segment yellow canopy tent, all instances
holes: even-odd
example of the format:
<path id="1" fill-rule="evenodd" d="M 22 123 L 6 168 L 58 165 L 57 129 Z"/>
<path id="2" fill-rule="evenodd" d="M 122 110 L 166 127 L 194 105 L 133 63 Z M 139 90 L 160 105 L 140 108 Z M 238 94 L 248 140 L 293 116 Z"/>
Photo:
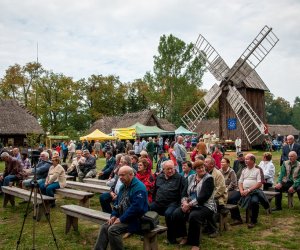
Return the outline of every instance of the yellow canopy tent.
<path id="1" fill-rule="evenodd" d="M 136 129 L 134 128 L 114 128 L 116 129 L 112 129 L 112 135 L 122 140 L 129 139 L 135 139 L 136 137 Z"/>
<path id="2" fill-rule="evenodd" d="M 96 140 L 101 140 L 99 141 L 108 140 L 112 140 L 117 138 L 114 136 L 110 136 L 104 133 L 97 129 L 96 130 L 89 134 L 85 136 L 80 137 L 80 140 L 89 140 L 87 141 Z"/>

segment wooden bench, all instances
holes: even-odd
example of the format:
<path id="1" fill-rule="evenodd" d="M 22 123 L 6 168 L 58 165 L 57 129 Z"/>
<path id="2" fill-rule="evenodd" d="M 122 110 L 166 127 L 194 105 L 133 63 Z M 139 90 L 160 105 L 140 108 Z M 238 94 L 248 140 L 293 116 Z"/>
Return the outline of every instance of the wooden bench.
<path id="1" fill-rule="evenodd" d="M 111 191 L 110 190 L 110 187 L 106 186 L 93 184 L 78 182 L 70 181 L 66 181 L 66 187 L 76 189 L 82 190 L 95 193 L 100 193 L 100 194 Z"/>
<path id="2" fill-rule="evenodd" d="M 94 196 L 94 193 L 92 193 L 84 191 L 72 189 L 66 188 L 61 188 L 56 190 L 55 189 L 55 194 L 58 194 L 64 197 L 72 198 L 75 199 L 79 200 L 79 204 L 80 206 L 89 207 L 90 199 L 90 198 Z"/>
<path id="3" fill-rule="evenodd" d="M 66 214 L 66 225 L 65 232 L 67 234 L 73 226 L 74 231 L 78 231 L 78 219 L 82 219 L 90 221 L 101 225 L 105 223 L 110 217 L 110 214 L 95 210 L 75 205 L 64 205 L 60 207 L 62 208 L 62 212 Z M 158 225 L 157 227 L 148 233 L 144 233 L 144 240 L 143 249 L 146 250 L 158 250 L 157 235 L 158 234 L 167 231 L 167 227 Z"/>
<path id="4" fill-rule="evenodd" d="M 95 184 L 98 185 L 102 185 L 106 186 L 107 180 L 103 180 L 92 178 L 84 178 L 83 181 L 85 183 Z"/>
<path id="5" fill-rule="evenodd" d="M 219 229 L 220 235 L 222 231 L 227 231 L 228 229 L 228 215 L 231 210 L 238 207 L 237 205 L 231 204 L 226 204 L 224 207 L 224 211 L 226 212 L 222 212 L 222 211 L 219 213 L 220 217 L 219 225 Z"/>
<path id="6" fill-rule="evenodd" d="M 274 197 L 279 194 L 279 192 L 271 191 L 263 191 L 270 204 L 271 204 L 271 202 Z M 251 210 L 249 209 L 247 209 L 246 212 L 246 222 L 249 223 L 250 221 L 251 214 Z M 269 209 L 266 210 L 267 215 L 271 213 L 272 209 L 271 211 L 271 205 L 270 205 Z"/>
<path id="7" fill-rule="evenodd" d="M 15 197 L 18 197 L 27 201 L 29 200 L 31 191 L 12 186 L 13 187 L 6 186 L 2 186 L 2 191 L 4 194 L 3 205 L 4 209 L 7 205 L 9 201 L 13 207 L 14 205 L 15 207 Z M 45 205 L 46 211 L 45 211 L 40 194 L 38 192 L 37 197 L 37 205 L 38 203 L 37 212 L 37 221 L 39 221 L 44 213 L 46 215 L 50 213 L 50 203 L 56 200 L 55 199 L 55 198 L 49 196 L 43 195 L 42 196 Z M 31 201 L 34 202 L 34 193 L 32 193 Z"/>

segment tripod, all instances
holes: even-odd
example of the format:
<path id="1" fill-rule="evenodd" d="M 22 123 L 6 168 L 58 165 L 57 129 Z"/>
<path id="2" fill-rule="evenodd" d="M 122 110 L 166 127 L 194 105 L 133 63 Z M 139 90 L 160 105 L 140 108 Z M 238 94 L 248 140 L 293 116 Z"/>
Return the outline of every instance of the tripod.
<path id="1" fill-rule="evenodd" d="M 39 185 L 37 181 L 36 167 L 38 158 L 37 159 L 37 155 L 33 154 L 38 152 L 38 153 L 38 157 L 40 152 L 38 151 L 33 151 L 31 161 L 35 171 L 34 172 L 34 177 L 32 182 L 31 180 L 31 190 L 29 199 L 27 203 L 26 209 L 22 225 L 17 243 L 16 249 L 19 249 L 20 244 L 24 227 L 25 225 L 26 219 L 28 215 L 32 210 L 30 212 L 29 209 L 32 198 L 32 194 L 33 196 L 33 218 L 32 239 L 32 249 L 35 250 L 36 227 L 37 215 L 38 210 L 39 208 L 39 204 L 37 203 L 38 195 L 39 193 L 41 201 L 41 203 L 43 207 L 44 214 L 46 218 L 49 225 L 56 248 L 59 249 L 58 246 L 56 238 L 54 234 L 52 226 L 50 220 L 50 216 L 49 212 L 46 207 Z"/>

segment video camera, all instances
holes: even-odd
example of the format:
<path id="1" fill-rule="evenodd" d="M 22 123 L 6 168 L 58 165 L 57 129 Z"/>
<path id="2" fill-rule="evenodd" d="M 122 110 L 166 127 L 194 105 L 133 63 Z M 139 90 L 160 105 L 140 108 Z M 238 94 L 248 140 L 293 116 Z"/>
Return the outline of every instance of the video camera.
<path id="1" fill-rule="evenodd" d="M 38 163 L 39 161 L 40 156 L 41 152 L 37 150 L 33 150 L 32 152 L 31 150 L 31 154 L 30 156 L 31 160 L 31 164 L 32 166 Z"/>

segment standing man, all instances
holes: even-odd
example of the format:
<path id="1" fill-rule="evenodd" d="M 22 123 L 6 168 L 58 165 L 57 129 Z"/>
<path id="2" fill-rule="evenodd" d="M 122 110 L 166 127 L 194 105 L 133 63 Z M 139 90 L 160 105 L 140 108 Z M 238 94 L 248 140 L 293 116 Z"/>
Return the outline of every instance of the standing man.
<path id="1" fill-rule="evenodd" d="M 282 153 L 280 161 L 280 165 L 282 165 L 283 162 L 289 160 L 289 156 L 288 158 L 289 152 L 294 151 L 296 152 L 298 158 L 297 159 L 299 162 L 300 160 L 300 145 L 296 143 L 293 135 L 288 135 L 287 138 L 287 143 L 282 149 Z"/>
<path id="2" fill-rule="evenodd" d="M 299 198 L 300 200 L 300 163 L 297 159 L 297 154 L 295 151 L 291 151 L 288 155 L 289 160 L 286 161 L 282 164 L 280 174 L 278 178 L 278 182 L 275 187 L 275 191 L 280 193 L 279 194 L 275 196 L 275 203 L 276 207 L 271 210 L 275 211 L 282 210 L 282 192 L 286 192 L 291 193 L 297 192 Z"/>
<path id="3" fill-rule="evenodd" d="M 68 146 L 69 158 L 69 163 L 71 163 L 75 155 L 76 146 L 74 142 L 71 140 Z"/>
<path id="4" fill-rule="evenodd" d="M 235 141 L 236 153 L 242 152 L 241 151 L 241 147 L 242 143 L 241 138 L 237 137 Z"/>
<path id="5" fill-rule="evenodd" d="M 134 141 L 133 149 L 135 153 L 135 156 L 136 154 L 139 158 L 140 157 L 140 153 L 142 150 L 142 143 L 141 143 L 139 138 L 136 138 L 135 143 Z"/>
<path id="6" fill-rule="evenodd" d="M 146 188 L 144 184 L 135 177 L 134 178 L 134 173 L 132 168 L 128 166 L 124 166 L 119 169 L 118 175 L 120 179 L 123 184 L 121 187 L 110 218 L 103 226 L 102 224 L 94 249 L 97 250 L 105 250 L 110 244 L 110 249 L 115 250 L 124 250 L 122 237 L 121 235 L 127 232 L 132 233 L 138 232 L 140 229 L 140 218 L 147 212 L 148 208 L 148 197 Z"/>
<path id="7" fill-rule="evenodd" d="M 147 144 L 146 149 L 148 153 L 148 155 L 152 163 L 153 163 L 153 159 L 155 152 L 155 145 L 153 141 L 152 137 L 149 137 L 148 141 L 149 139 L 149 142 Z"/>
<path id="8" fill-rule="evenodd" d="M 179 169 L 178 170 L 180 174 L 182 171 L 182 163 L 186 161 L 187 159 L 187 152 L 185 147 L 183 143 L 184 139 L 182 136 L 178 136 L 177 139 L 177 141 L 174 146 L 174 150 L 176 154 L 176 159 L 178 166 Z"/>
<path id="9" fill-rule="evenodd" d="M 129 142 L 131 141 L 127 139 L 126 141 L 125 152 L 127 154 L 129 154 L 129 151 L 133 149 L 133 146 L 131 142 Z"/>
<path id="10" fill-rule="evenodd" d="M 100 157 L 101 152 L 102 148 L 102 144 L 98 141 L 100 140 L 96 140 L 96 142 L 94 144 L 94 148 L 96 157 Z"/>

